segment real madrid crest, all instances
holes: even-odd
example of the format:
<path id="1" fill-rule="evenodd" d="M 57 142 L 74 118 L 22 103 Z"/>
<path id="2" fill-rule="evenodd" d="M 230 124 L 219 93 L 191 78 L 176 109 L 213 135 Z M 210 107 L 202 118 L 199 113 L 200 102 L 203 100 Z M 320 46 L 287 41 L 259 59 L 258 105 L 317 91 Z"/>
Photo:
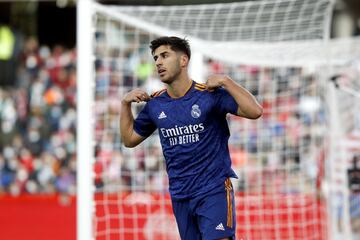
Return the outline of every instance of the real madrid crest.
<path id="1" fill-rule="evenodd" d="M 199 118 L 201 115 L 201 111 L 198 105 L 196 104 L 195 104 L 192 106 L 191 115 L 193 118 Z"/>

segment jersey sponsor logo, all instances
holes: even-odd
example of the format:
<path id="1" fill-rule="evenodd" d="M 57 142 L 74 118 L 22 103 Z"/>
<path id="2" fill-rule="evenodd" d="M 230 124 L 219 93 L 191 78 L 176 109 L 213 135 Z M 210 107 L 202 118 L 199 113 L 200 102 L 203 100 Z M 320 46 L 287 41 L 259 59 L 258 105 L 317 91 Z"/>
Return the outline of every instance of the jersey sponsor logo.
<path id="1" fill-rule="evenodd" d="M 218 230 L 225 231 L 224 227 L 222 223 L 218 224 L 220 225 L 217 225 L 215 229 Z"/>
<path id="2" fill-rule="evenodd" d="M 201 111 L 198 105 L 196 104 L 195 104 L 192 106 L 191 115 L 193 118 L 199 118 L 201 115 Z"/>
<path id="3" fill-rule="evenodd" d="M 163 119 L 167 117 L 165 113 L 163 111 L 159 114 L 158 119 Z"/>
<path id="4" fill-rule="evenodd" d="M 192 143 L 200 141 L 200 138 L 199 133 L 203 132 L 205 129 L 203 122 L 198 124 L 192 124 L 184 126 L 179 126 L 175 125 L 175 127 L 171 128 L 160 128 L 161 133 L 164 138 L 168 139 L 170 146 L 172 146 L 180 144 Z"/>
<path id="5" fill-rule="evenodd" d="M 175 127 L 171 128 L 160 128 L 161 134 L 162 132 L 163 137 L 167 138 L 170 137 L 174 137 L 182 135 L 189 134 L 198 133 L 204 131 L 205 128 L 203 123 L 198 123 L 200 124 L 192 124 L 185 126 L 179 126 L 175 125 Z"/>

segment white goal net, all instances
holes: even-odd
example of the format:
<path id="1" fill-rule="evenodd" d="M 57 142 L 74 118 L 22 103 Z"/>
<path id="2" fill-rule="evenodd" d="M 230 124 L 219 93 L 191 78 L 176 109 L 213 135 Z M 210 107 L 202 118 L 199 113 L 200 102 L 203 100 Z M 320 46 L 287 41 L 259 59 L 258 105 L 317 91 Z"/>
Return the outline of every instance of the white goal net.
<path id="1" fill-rule="evenodd" d="M 360 215 L 349 211 L 357 200 L 349 192 L 347 179 L 350 157 L 346 153 L 350 144 L 337 144 L 336 139 L 340 136 L 346 138 L 349 131 L 354 135 L 359 124 L 358 104 L 352 104 L 359 89 L 359 69 L 352 62 L 360 56 L 360 39 L 329 40 L 329 29 L 333 0 L 265 0 L 222 4 L 148 7 L 131 7 L 105 6 L 90 2 L 80 6 L 89 8 L 88 15 L 79 16 L 79 22 L 87 16 L 89 21 L 79 25 L 79 33 L 83 33 L 79 41 L 79 123 L 78 214 L 80 231 L 90 231 L 89 235 L 78 234 L 96 239 L 169 240 L 180 239 L 172 212 L 165 165 L 157 132 L 135 149 L 124 148 L 119 137 L 119 117 L 122 95 L 134 88 L 142 88 L 151 93 L 163 87 L 157 77 L 149 49 L 149 42 L 158 36 L 171 35 L 185 37 L 189 40 L 193 53 L 190 72 L 195 81 L 204 82 L 209 74 L 227 74 L 254 94 L 264 108 L 263 118 L 255 121 L 247 120 L 232 116 L 228 118 L 231 135 L 229 143 L 233 168 L 240 178 L 233 181 L 236 194 L 237 224 L 237 239 L 258 240 L 301 240 L 350 239 Z M 339 111 L 352 112 L 348 118 L 339 118 Z M 134 104 L 133 109 L 135 116 L 143 106 Z M 343 77 L 344 69 L 351 69 L 352 76 Z M 351 95 L 341 90 L 347 88 L 355 92 Z M 336 103 L 346 100 L 347 108 Z M 82 109 L 89 109 L 86 116 Z M 343 87 L 336 88 L 334 82 Z"/>

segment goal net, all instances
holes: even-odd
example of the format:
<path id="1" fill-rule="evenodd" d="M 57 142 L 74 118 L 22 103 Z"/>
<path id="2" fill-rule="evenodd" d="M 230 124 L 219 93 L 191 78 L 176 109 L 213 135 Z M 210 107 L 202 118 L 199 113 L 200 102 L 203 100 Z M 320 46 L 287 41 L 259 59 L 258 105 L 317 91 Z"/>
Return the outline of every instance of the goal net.
<path id="1" fill-rule="evenodd" d="M 358 84 L 359 68 L 349 63 L 360 56 L 360 39 L 328 40 L 333 0 L 264 0 L 224 4 L 142 7 L 131 7 L 105 6 L 90 2 L 80 1 L 81 7 L 88 7 L 88 22 L 80 20 L 86 16 L 79 16 L 79 33 L 83 33 L 79 41 L 79 120 L 78 201 L 79 232 L 90 231 L 89 236 L 95 239 L 173 240 L 179 238 L 175 220 L 172 213 L 165 165 L 157 132 L 133 150 L 122 146 L 119 133 L 119 122 L 120 102 L 125 93 L 135 88 L 141 88 L 151 93 L 163 87 L 157 76 L 149 49 L 149 42 L 158 36 L 171 35 L 185 37 L 189 40 L 193 53 L 190 69 L 191 76 L 195 81 L 204 82 L 209 74 L 227 74 L 254 94 L 264 109 L 263 117 L 255 121 L 228 115 L 231 135 L 229 145 L 233 167 L 240 179 L 233 180 L 236 197 L 237 221 L 237 239 L 258 240 L 269 239 L 300 240 L 350 239 L 352 234 L 350 225 L 357 217 L 349 211 L 358 199 L 349 193 L 347 176 L 350 162 L 347 149 L 350 144 L 340 144 L 350 137 L 344 133 L 355 133 L 358 116 L 359 104 L 352 104 L 356 96 L 342 90 L 348 88 L 353 91 Z M 143 104 L 132 104 L 135 117 L 142 108 Z M 353 75 L 342 77 L 347 68 L 351 69 Z M 86 52 L 85 44 L 91 54 L 82 57 L 81 53 Z M 351 112 L 351 117 L 344 117 L 342 111 Z M 346 85 L 344 78 L 351 79 L 351 85 Z"/>
<path id="2" fill-rule="evenodd" d="M 360 239 L 360 65 L 359 56 L 343 66 L 334 68 L 332 77 L 330 78 L 333 83 L 329 90 L 329 94 L 333 99 L 329 104 L 333 104 L 334 116 L 336 113 L 337 117 L 333 117 L 333 126 L 337 125 L 341 126 L 334 129 L 333 134 L 338 141 L 334 145 L 332 149 L 337 153 L 333 154 L 334 158 L 332 164 L 331 172 L 332 178 L 329 182 L 333 187 L 334 190 L 341 189 L 341 184 L 347 181 L 349 189 L 347 199 L 337 193 L 339 191 L 333 191 L 329 197 L 332 197 L 333 212 L 346 206 L 349 210 L 349 218 L 350 222 L 349 226 L 352 231 L 353 239 Z M 333 227 L 343 228 L 343 226 L 346 222 L 341 221 L 342 215 L 335 214 Z M 347 173 L 345 179 L 337 173 L 337 169 L 345 169 Z M 345 205 L 348 198 L 349 206 Z"/>

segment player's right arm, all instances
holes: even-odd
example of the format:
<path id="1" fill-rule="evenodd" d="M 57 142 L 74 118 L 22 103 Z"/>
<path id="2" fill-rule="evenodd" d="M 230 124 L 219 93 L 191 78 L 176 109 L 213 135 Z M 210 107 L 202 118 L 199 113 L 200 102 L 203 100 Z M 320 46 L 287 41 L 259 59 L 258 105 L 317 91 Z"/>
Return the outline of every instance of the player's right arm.
<path id="1" fill-rule="evenodd" d="M 147 138 L 140 135 L 134 131 L 134 118 L 131 109 L 131 104 L 136 101 L 137 103 L 150 100 L 150 96 L 145 92 L 139 89 L 134 89 L 125 95 L 121 102 L 120 123 L 120 132 L 122 141 L 126 147 L 130 147 L 131 148 L 136 146 L 144 140 Z"/>

